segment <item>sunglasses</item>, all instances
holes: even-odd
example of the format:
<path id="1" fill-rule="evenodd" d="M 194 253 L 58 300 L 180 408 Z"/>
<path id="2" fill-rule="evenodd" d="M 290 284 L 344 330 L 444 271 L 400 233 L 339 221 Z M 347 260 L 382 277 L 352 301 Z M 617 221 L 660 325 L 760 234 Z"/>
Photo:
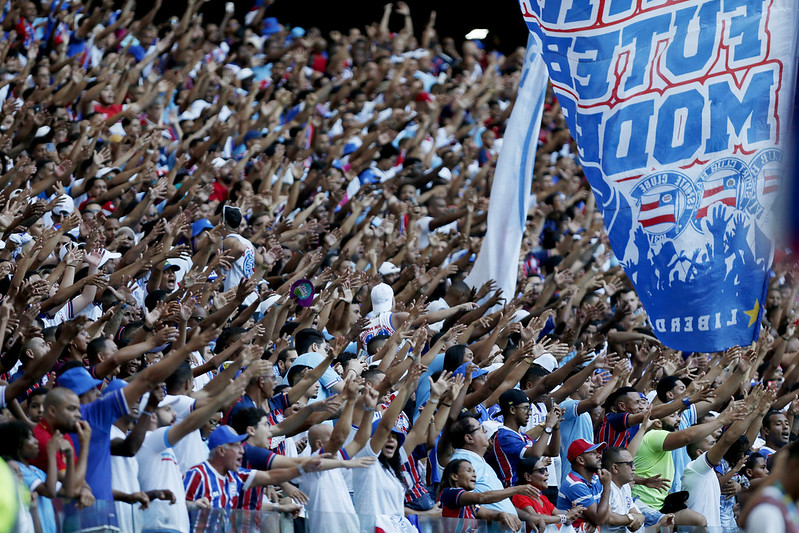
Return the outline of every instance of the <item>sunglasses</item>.
<path id="1" fill-rule="evenodd" d="M 634 464 L 634 461 L 630 461 L 626 462 L 616 462 L 613 464 L 622 464 L 627 465 L 632 468 Z"/>

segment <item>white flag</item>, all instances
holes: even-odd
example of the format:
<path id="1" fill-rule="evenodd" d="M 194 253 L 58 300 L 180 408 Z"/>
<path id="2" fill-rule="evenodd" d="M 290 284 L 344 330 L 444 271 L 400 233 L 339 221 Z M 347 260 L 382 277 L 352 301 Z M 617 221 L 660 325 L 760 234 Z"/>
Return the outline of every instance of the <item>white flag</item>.
<path id="1" fill-rule="evenodd" d="M 491 191 L 487 222 L 487 231 L 473 269 L 465 280 L 470 286 L 479 288 L 484 282 L 494 279 L 508 301 L 515 297 L 520 250 L 530 203 L 530 193 L 533 176 L 536 151 L 548 80 L 547 68 L 541 57 L 540 50 L 532 35 L 528 40 L 525 62 L 515 104 L 508 122 L 498 159 Z"/>

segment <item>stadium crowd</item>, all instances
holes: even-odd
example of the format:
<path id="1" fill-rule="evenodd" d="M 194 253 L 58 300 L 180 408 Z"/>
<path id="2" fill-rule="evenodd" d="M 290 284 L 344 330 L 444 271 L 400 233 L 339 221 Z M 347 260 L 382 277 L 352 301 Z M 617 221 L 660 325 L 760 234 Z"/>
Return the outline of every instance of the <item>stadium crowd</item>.
<path id="1" fill-rule="evenodd" d="M 203 21 L 201 0 L 189 0 L 183 17 L 157 22 L 162 0 L 137 19 L 132 0 L 119 10 L 111 0 L 8 0 L 2 10 L 0 117 L 0 407 L 0 531 L 55 532 L 57 523 L 113 500 L 115 511 L 80 527 L 117 527 L 123 532 L 189 532 L 206 509 L 252 510 L 236 531 L 259 530 L 259 511 L 295 516 L 296 532 L 415 531 L 420 516 L 495 522 L 508 531 L 642 531 L 648 527 L 707 527 L 712 531 L 796 531 L 799 482 L 786 473 L 799 467 L 799 449 L 791 443 L 799 432 L 799 344 L 795 337 L 796 287 L 786 266 L 776 265 L 761 338 L 755 345 L 712 354 L 675 352 L 657 343 L 637 298 L 612 253 L 557 101 L 548 96 L 539 139 L 532 199 L 514 294 L 502 294 L 491 281 L 473 289 L 463 281 L 481 246 L 495 164 L 521 75 L 524 49 L 505 56 L 437 34 L 434 11 L 419 32 L 405 3 L 387 4 L 378 23 L 341 33 L 285 26 L 269 15 L 270 0 L 261 0 L 239 21 L 230 2 L 219 22 Z"/>

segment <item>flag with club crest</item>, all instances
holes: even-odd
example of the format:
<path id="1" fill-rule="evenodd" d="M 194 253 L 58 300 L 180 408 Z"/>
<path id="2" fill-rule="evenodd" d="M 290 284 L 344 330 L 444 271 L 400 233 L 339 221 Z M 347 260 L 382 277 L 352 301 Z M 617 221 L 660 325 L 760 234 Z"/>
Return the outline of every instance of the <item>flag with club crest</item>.
<path id="1" fill-rule="evenodd" d="M 798 1 L 783 0 L 519 0 L 523 17 L 540 47 L 555 92 L 579 151 L 581 163 L 604 219 L 612 247 L 634 285 L 656 336 L 670 348 L 694 351 L 715 351 L 752 342 L 757 337 L 774 248 L 774 202 L 780 191 L 780 169 L 791 116 L 796 63 Z"/>

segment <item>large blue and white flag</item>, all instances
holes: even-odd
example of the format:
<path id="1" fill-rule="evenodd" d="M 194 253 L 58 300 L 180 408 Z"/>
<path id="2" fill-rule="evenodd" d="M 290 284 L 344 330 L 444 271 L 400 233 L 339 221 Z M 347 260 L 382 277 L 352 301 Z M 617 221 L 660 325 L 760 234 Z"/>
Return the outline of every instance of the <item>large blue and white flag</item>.
<path id="1" fill-rule="evenodd" d="M 793 0 L 519 0 L 523 15 L 532 33 L 540 39 L 553 86 L 580 152 L 581 163 L 602 212 L 613 249 L 633 282 L 658 338 L 673 349 L 713 351 L 751 342 L 757 335 L 773 252 L 772 206 L 780 190 L 778 175 L 792 101 L 799 2 Z"/>
<path id="2" fill-rule="evenodd" d="M 494 280 L 506 299 L 511 300 L 515 295 L 521 245 L 529 207 L 536 151 L 548 81 L 547 68 L 531 34 L 528 39 L 525 61 L 514 107 L 509 118 L 498 158 L 491 190 L 487 221 L 487 231 L 477 258 L 470 273 L 465 281 L 471 286 L 477 287 L 490 280 Z"/>

